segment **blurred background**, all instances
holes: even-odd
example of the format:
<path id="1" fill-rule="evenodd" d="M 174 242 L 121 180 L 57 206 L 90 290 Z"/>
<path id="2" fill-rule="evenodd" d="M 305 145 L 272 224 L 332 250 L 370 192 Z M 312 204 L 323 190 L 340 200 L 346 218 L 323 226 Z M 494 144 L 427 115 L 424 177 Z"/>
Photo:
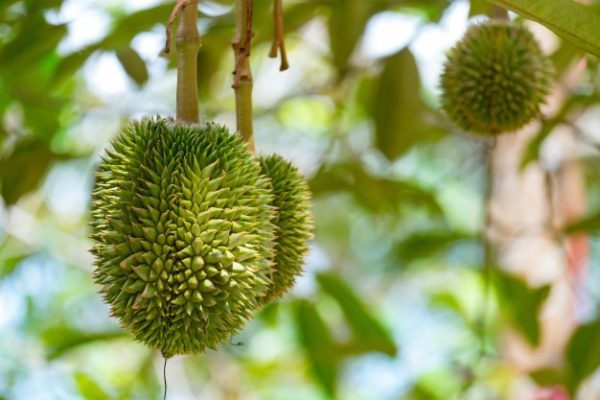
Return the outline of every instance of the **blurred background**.
<path id="1" fill-rule="evenodd" d="M 582 52 L 536 23 L 525 21 L 555 64 L 558 80 L 540 121 L 497 141 L 461 134 L 440 113 L 438 80 L 447 50 L 459 40 L 467 27 L 496 11 L 484 0 L 285 0 L 285 30 L 291 68 L 281 74 L 278 61 L 267 57 L 273 30 L 271 0 L 255 0 L 255 34 L 253 56 L 256 142 L 259 153 L 277 152 L 294 161 L 309 180 L 314 196 L 316 231 L 304 275 L 287 298 L 262 310 L 231 343 L 199 356 L 172 358 L 168 365 L 168 399 L 380 400 L 511 399 L 600 399 L 600 320 L 596 319 L 600 288 L 600 178 L 600 71 L 597 59 Z M 126 121 L 148 115 L 174 115 L 175 103 L 174 57 L 164 57 L 165 25 L 174 2 L 155 0 L 2 0 L 0 8 L 0 399 L 162 399 L 162 358 L 118 328 L 92 282 L 88 211 L 94 168 L 104 147 Z M 231 86 L 233 21 L 232 0 L 201 1 L 199 22 L 203 45 L 199 55 L 200 117 L 235 127 L 234 102 Z"/>

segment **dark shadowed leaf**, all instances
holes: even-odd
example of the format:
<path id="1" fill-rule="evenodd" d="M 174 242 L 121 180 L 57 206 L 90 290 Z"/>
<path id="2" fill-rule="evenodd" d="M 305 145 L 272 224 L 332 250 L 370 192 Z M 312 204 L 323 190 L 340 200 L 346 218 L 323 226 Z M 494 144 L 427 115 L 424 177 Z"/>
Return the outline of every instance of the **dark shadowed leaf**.
<path id="1" fill-rule="evenodd" d="M 532 346 L 538 346 L 540 338 L 539 313 L 542 305 L 550 292 L 550 286 L 545 286 L 538 288 L 532 289 L 522 280 L 510 275 L 503 271 L 496 269 L 494 272 L 494 281 L 501 309 L 505 316 L 514 326 L 527 340 Z"/>
<path id="2" fill-rule="evenodd" d="M 322 273 L 317 276 L 318 282 L 323 290 L 337 301 L 357 341 L 363 345 L 362 351 L 378 351 L 390 355 L 395 355 L 397 351 L 396 346 L 392 338 L 382 324 L 369 312 L 364 304 L 348 285 L 334 275 L 326 273 Z"/>

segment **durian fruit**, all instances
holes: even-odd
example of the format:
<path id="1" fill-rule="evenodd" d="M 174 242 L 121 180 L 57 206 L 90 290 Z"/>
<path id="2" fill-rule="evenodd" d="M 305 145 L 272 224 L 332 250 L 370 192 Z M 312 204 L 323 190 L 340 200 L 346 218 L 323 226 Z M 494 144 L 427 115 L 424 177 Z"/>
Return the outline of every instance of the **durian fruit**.
<path id="1" fill-rule="evenodd" d="M 267 304 L 281 297 L 294 285 L 296 277 L 301 273 L 304 259 L 308 249 L 308 241 L 313 237 L 313 219 L 310 209 L 310 192 L 307 183 L 296 167 L 291 163 L 278 155 L 274 154 L 269 156 L 261 157 L 260 161 L 264 175 L 270 179 L 274 195 L 272 204 L 278 211 L 274 220 L 274 225 L 276 226 L 275 253 L 272 282 L 265 297 L 261 298 L 261 304 Z"/>
<path id="2" fill-rule="evenodd" d="M 534 37 L 525 27 L 511 22 L 489 21 L 471 26 L 458 44 L 450 50 L 441 79 L 441 104 L 449 118 L 461 128 L 472 133 L 484 135 L 494 135 L 518 129 L 540 114 L 540 106 L 549 92 L 552 81 L 553 69 L 549 60 L 542 52 Z"/>
<path id="3" fill-rule="evenodd" d="M 101 291 L 113 314 L 140 341 L 160 351 L 166 357 L 178 354 L 193 354 L 215 347 L 237 333 L 266 294 L 271 277 L 275 213 L 270 181 L 262 173 L 261 164 L 248 152 L 245 144 L 236 136 L 230 135 L 226 128 L 215 124 L 179 125 L 168 119 L 149 118 L 130 123 L 112 143 L 113 151 L 108 151 L 98 167 L 92 202 L 93 253 L 96 257 L 95 281 L 102 286 Z"/>

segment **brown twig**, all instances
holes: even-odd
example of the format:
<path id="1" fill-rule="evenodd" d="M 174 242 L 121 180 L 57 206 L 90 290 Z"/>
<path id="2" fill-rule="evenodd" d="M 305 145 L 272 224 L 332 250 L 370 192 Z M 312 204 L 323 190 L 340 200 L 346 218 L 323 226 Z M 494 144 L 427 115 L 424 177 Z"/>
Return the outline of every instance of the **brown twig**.
<path id="1" fill-rule="evenodd" d="M 232 43 L 235 61 L 232 86 L 235 90 L 236 106 L 236 114 L 237 130 L 247 144 L 250 151 L 254 151 L 253 121 L 252 98 L 252 93 L 253 81 L 249 59 L 251 52 L 251 42 L 253 35 L 252 21 L 253 17 L 253 0 L 237 0 L 236 5 L 236 31 Z"/>
<path id="2" fill-rule="evenodd" d="M 282 0 L 274 0 L 273 10 L 274 26 L 274 31 L 272 43 L 269 55 L 272 58 L 276 58 L 280 52 L 281 58 L 280 71 L 288 70 L 289 66 L 285 47 L 284 32 L 283 11 Z"/>
<path id="3" fill-rule="evenodd" d="M 164 49 L 164 53 L 170 53 L 171 45 L 171 34 L 173 25 L 180 13 L 189 3 L 189 0 L 179 0 L 176 4 L 168 20 L 166 28 L 166 40 Z"/>

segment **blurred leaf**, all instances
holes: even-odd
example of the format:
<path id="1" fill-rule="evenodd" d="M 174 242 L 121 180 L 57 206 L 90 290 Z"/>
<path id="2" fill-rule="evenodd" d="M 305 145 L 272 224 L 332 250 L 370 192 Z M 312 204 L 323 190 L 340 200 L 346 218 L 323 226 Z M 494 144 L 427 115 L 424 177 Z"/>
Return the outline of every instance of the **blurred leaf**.
<path id="1" fill-rule="evenodd" d="M 595 103 L 600 100 L 597 94 L 594 93 L 590 95 L 584 94 L 579 94 L 571 95 L 563 104 L 561 108 L 555 116 L 549 119 L 542 121 L 542 126 L 538 132 L 528 143 L 524 151 L 520 166 L 521 172 L 529 163 L 538 159 L 540 148 L 545 139 L 551 134 L 555 127 L 561 123 L 565 122 L 566 118 L 576 106 L 584 107 Z"/>
<path id="2" fill-rule="evenodd" d="M 335 397 L 336 387 L 336 383 L 339 368 L 337 358 L 332 354 L 334 349 L 335 344 L 326 325 L 312 304 L 304 300 L 298 300 L 295 305 L 296 326 L 300 341 L 311 364 L 313 372 L 329 396 Z"/>
<path id="3" fill-rule="evenodd" d="M 430 135 L 424 120 L 425 107 L 420 97 L 420 78 L 415 60 L 409 49 L 406 48 L 383 60 L 384 68 L 375 85 L 374 92 L 366 99 L 367 107 L 374 121 L 377 147 L 389 160 L 394 160 L 405 152 L 414 144 Z"/>
<path id="4" fill-rule="evenodd" d="M 590 53 L 600 57 L 600 15 L 594 8 L 584 5 L 572 0 L 488 0 L 492 3 L 520 14 L 525 17 L 541 23 L 554 32 L 577 46 Z"/>
<path id="5" fill-rule="evenodd" d="M 168 3 L 134 12 L 118 19 L 112 30 L 100 43 L 101 48 L 112 50 L 129 45 L 131 40 L 138 34 L 149 30 L 158 24 L 166 24 L 174 4 Z"/>
<path id="6" fill-rule="evenodd" d="M 86 345 L 94 342 L 98 342 L 123 338 L 127 336 L 125 332 L 120 330 L 116 331 L 94 332 L 84 331 L 78 330 L 65 325 L 59 325 L 47 329 L 40 335 L 45 344 L 46 352 L 46 357 L 50 360 L 60 357 L 67 352 L 73 350 L 78 347 Z"/>
<path id="7" fill-rule="evenodd" d="M 139 85 L 143 85 L 149 78 L 145 62 L 135 50 L 130 47 L 125 47 L 116 51 L 116 55 L 123 68 L 129 77 L 130 77 Z"/>
<path id="8" fill-rule="evenodd" d="M 600 342 L 598 339 L 600 336 L 600 318 L 581 326 L 577 329 L 571 337 L 565 352 L 569 372 L 568 377 L 567 387 L 571 394 L 574 394 L 582 381 L 595 371 L 600 367 Z"/>
<path id="9" fill-rule="evenodd" d="M 596 235 L 600 233 L 600 212 L 596 212 L 585 217 L 568 225 L 563 229 L 563 233 L 570 235 L 578 233 L 586 233 Z"/>
<path id="10" fill-rule="evenodd" d="M 380 322 L 375 318 L 371 314 L 363 303 L 349 286 L 333 274 L 325 273 L 317 274 L 317 279 L 322 289 L 337 301 L 340 306 L 349 325 L 355 337 L 362 346 L 361 351 L 378 351 L 392 356 L 396 354 L 397 350 L 396 346 L 392 338 Z"/>
<path id="11" fill-rule="evenodd" d="M 15 148 L 7 157 L 0 159 L 0 191 L 4 200 L 7 205 L 11 205 L 17 202 L 20 197 L 36 188 L 43 177 L 46 173 L 51 162 L 65 158 L 64 156 L 55 154 L 51 151 L 48 143 L 35 137 L 27 137 L 18 142 Z"/>
<path id="12" fill-rule="evenodd" d="M 362 35 L 368 21 L 371 15 L 372 9 L 370 9 L 369 2 L 362 0 L 331 0 L 331 12 L 328 23 L 330 46 L 333 56 L 333 62 L 337 69 L 340 77 L 343 77 L 349 69 L 348 62 L 354 50 Z"/>
<path id="13" fill-rule="evenodd" d="M 423 207 L 435 215 L 442 215 L 443 212 L 434 195 L 426 189 L 419 186 L 413 182 L 377 177 L 370 174 L 358 163 L 340 163 L 323 169 L 310 180 L 311 190 L 315 196 L 346 191 L 351 193 L 358 205 L 373 213 L 398 212 L 408 205 Z"/>
<path id="14" fill-rule="evenodd" d="M 562 384 L 565 382 L 564 372 L 560 370 L 551 368 L 542 368 L 544 369 L 535 370 L 529 374 L 534 381 L 539 385 L 543 387 L 549 387 Z"/>
<path id="15" fill-rule="evenodd" d="M 75 372 L 74 376 L 77 388 L 79 392 L 84 399 L 108 399 L 112 398 L 97 382 L 88 375 L 81 372 Z"/>
<path id="16" fill-rule="evenodd" d="M 79 50 L 60 59 L 54 71 L 52 78 L 53 84 L 60 84 L 64 79 L 72 77 L 73 74 L 80 69 L 87 60 L 95 51 L 99 49 L 99 44 L 91 45 Z"/>
<path id="17" fill-rule="evenodd" d="M 480 15 L 484 15 L 489 16 L 494 6 L 486 0 L 470 0 L 469 17 Z"/>
<path id="18" fill-rule="evenodd" d="M 545 286 L 534 289 L 529 288 L 526 282 L 522 280 L 510 275 L 503 271 L 496 269 L 494 272 L 494 281 L 499 299 L 500 308 L 506 316 L 509 321 L 520 331 L 531 345 L 538 346 L 540 338 L 539 312 L 550 291 L 550 286 Z"/>
<path id="19" fill-rule="evenodd" d="M 430 231 L 416 232 L 407 237 L 400 242 L 397 248 L 397 253 L 402 260 L 409 262 L 421 258 L 428 258 L 445 251 L 451 247 L 464 242 L 475 242 L 479 239 L 474 235 L 470 233 L 442 230 L 432 230 Z"/>
<path id="20" fill-rule="evenodd" d="M 37 66 L 40 60 L 49 53 L 53 53 L 55 48 L 67 32 L 66 25 L 51 25 L 45 22 L 46 21 L 40 16 L 35 18 L 25 19 L 18 35 L 14 37 L 14 39 L 0 47 L 0 71 L 6 71 L 2 74 L 22 72 L 24 67 L 29 68 L 33 66 Z"/>
<path id="21" fill-rule="evenodd" d="M 30 254 L 21 255 L 5 258 L 0 258 L 0 279 L 2 279 L 13 273 L 16 269 L 19 264 L 25 259 L 30 256 Z"/>

